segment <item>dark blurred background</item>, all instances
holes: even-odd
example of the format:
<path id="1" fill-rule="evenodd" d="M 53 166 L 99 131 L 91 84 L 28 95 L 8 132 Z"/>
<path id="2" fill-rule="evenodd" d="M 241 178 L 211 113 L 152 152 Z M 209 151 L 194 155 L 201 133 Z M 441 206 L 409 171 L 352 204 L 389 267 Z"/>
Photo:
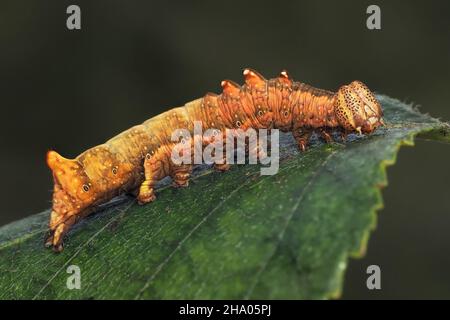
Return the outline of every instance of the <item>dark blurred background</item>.
<path id="1" fill-rule="evenodd" d="M 422 111 L 446 120 L 450 119 L 449 61 L 450 53 L 450 1 L 258 1 L 117 1 L 5 0 L 0 4 L 0 104 L 2 112 L 0 131 L 0 165 L 2 169 L 0 226 L 50 207 L 52 180 L 44 160 L 47 149 L 55 149 L 65 156 L 72 158 L 87 148 L 100 143 L 127 128 L 163 111 L 198 97 L 209 91 L 220 92 L 220 80 L 227 78 L 240 82 L 243 67 L 252 67 L 271 78 L 286 68 L 294 78 L 333 91 L 340 85 L 359 78 L 377 91 L 421 106 Z M 450 298 L 450 192 L 449 181 L 450 145 L 418 141 L 416 148 L 402 148 L 396 166 L 388 169 L 390 185 L 384 192 L 385 208 L 379 213 L 379 224 L 370 241 L 367 256 L 361 260 L 350 260 L 343 298 Z M 367 291 L 365 270 L 370 263 L 380 265 L 382 272 L 382 291 Z M 66 7 L 71 4 L 80 5 L 82 14 L 82 30 L 71 31 L 66 28 Z M 371 31 L 366 28 L 366 9 L 371 3 L 381 6 L 382 29 Z"/>

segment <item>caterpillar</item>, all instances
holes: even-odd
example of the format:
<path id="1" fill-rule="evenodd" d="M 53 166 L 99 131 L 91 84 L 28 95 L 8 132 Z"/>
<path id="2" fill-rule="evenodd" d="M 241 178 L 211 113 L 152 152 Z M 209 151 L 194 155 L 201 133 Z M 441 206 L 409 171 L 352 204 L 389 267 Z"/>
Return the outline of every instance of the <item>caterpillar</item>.
<path id="1" fill-rule="evenodd" d="M 176 187 L 187 187 L 193 165 L 174 164 L 170 156 L 175 143 L 170 138 L 173 131 L 183 127 L 192 133 L 194 121 L 201 121 L 204 128 L 215 128 L 222 132 L 226 129 L 278 129 L 283 132 L 291 132 L 301 151 L 305 151 L 312 133 L 316 132 L 328 142 L 332 141 L 331 130 L 338 130 L 344 139 L 348 133 L 369 134 L 383 124 L 381 105 L 371 91 L 360 81 L 354 81 L 347 85 L 343 85 L 335 92 L 315 88 L 304 83 L 293 81 L 286 71 L 282 71 L 278 77 L 268 80 L 254 70 L 246 68 L 243 72 L 245 83 L 241 86 L 229 80 L 221 81 L 223 92 L 219 95 L 208 93 L 203 97 L 163 113 L 125 131 L 102 144 L 87 150 L 73 159 L 64 158 L 55 151 L 48 151 L 46 161 L 53 174 L 54 187 L 48 234 L 45 240 L 46 246 L 57 252 L 63 251 L 63 237 L 75 223 L 93 212 L 95 208 L 122 193 L 136 191 L 138 202 L 143 205 L 156 199 L 154 189 L 156 182 L 167 176 L 171 177 Z M 215 164 L 215 168 L 225 172 L 229 167 L 229 163 Z"/>

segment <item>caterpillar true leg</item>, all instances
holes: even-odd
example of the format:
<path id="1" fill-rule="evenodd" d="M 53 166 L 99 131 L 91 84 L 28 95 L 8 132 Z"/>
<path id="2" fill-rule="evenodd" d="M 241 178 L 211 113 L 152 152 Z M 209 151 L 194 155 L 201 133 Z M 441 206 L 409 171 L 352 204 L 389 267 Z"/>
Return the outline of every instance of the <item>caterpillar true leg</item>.
<path id="1" fill-rule="evenodd" d="M 297 143 L 299 148 L 299 150 L 304 151 L 306 150 L 309 140 L 312 134 L 312 131 L 308 130 L 299 130 L 299 129 L 293 131 L 293 136 Z"/>
<path id="2" fill-rule="evenodd" d="M 214 163 L 214 165 L 213 166 L 216 171 L 223 172 L 227 171 L 231 168 L 230 164 L 226 163 L 226 157 L 222 149 L 222 158 L 221 163 L 218 162 Z M 227 135 L 223 134 L 222 139 L 226 141 L 226 136 Z M 226 150 L 226 145 L 224 142 L 223 147 L 223 149 Z"/>
<path id="3" fill-rule="evenodd" d="M 230 164 L 226 163 L 226 157 L 223 153 L 221 163 L 216 162 L 213 166 L 215 170 L 219 171 L 220 172 L 224 172 L 229 170 L 230 168 Z M 223 144 L 225 150 L 226 148 L 225 143 L 224 145 Z"/>
<path id="4" fill-rule="evenodd" d="M 71 227 L 76 221 L 76 216 L 74 215 L 65 220 L 52 228 L 48 237 L 45 242 L 45 245 L 48 247 L 52 246 L 54 251 L 57 252 L 61 252 L 63 249 L 63 238 L 64 236 Z"/>
<path id="5" fill-rule="evenodd" d="M 230 164 L 225 163 L 221 164 L 216 164 L 218 163 L 214 164 L 214 169 L 218 171 L 223 172 L 228 171 L 230 168 Z"/>
<path id="6" fill-rule="evenodd" d="M 329 143 L 333 141 L 333 139 L 331 135 L 331 130 L 330 130 L 327 128 L 319 128 L 318 131 L 321 136 L 326 142 L 327 143 Z"/>
<path id="7" fill-rule="evenodd" d="M 220 172 L 224 172 L 229 170 L 230 168 L 230 164 L 226 163 L 226 158 L 224 154 L 222 161 L 221 159 L 221 163 L 217 163 L 217 162 L 213 164 L 214 169 Z"/>
<path id="8" fill-rule="evenodd" d="M 345 130 L 341 129 L 339 129 L 338 128 L 337 133 L 342 141 L 342 142 L 346 142 L 348 134 Z"/>
<path id="9" fill-rule="evenodd" d="M 168 175 L 168 167 L 167 170 L 164 166 L 168 161 L 166 154 L 162 149 L 158 149 L 158 151 L 152 155 L 150 153 L 146 155 L 144 162 L 144 169 L 145 179 L 142 183 L 139 190 L 139 194 L 137 198 L 139 204 L 143 204 L 151 202 L 156 199 L 154 192 L 154 187 L 156 182 Z"/>
<path id="10" fill-rule="evenodd" d="M 175 166 L 172 168 L 172 172 L 171 176 L 173 180 L 173 183 L 174 187 L 186 187 L 189 185 L 189 181 L 192 170 L 192 165 L 182 165 L 180 166 Z"/>

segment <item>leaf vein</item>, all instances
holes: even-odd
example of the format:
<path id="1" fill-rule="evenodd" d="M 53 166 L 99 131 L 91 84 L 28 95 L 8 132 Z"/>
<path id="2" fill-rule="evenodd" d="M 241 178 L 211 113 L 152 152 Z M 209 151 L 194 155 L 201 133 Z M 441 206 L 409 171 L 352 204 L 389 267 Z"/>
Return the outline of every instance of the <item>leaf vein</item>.
<path id="1" fill-rule="evenodd" d="M 327 164 L 329 160 L 336 152 L 335 150 L 326 157 L 318 167 L 311 177 L 307 184 L 303 189 L 297 201 L 292 208 L 291 212 L 287 217 L 285 224 L 279 234 L 277 238 L 278 240 L 273 251 L 264 262 L 256 273 L 255 278 L 244 297 L 244 299 L 249 299 L 250 295 L 253 293 L 254 289 L 259 281 L 262 273 L 264 272 L 272 258 L 273 258 L 278 250 L 281 243 L 284 237 L 286 231 L 298 207 L 302 201 L 306 192 L 316 180 L 322 171 L 322 168 Z"/>
<path id="2" fill-rule="evenodd" d="M 183 245 L 195 232 L 197 230 L 210 218 L 215 211 L 216 211 L 227 201 L 236 193 L 246 185 L 246 183 L 242 183 L 238 187 L 228 194 L 229 195 L 225 198 L 216 206 L 196 225 L 194 227 L 178 244 L 173 251 L 169 254 L 165 260 L 158 265 L 155 271 L 146 282 L 142 288 L 135 297 L 135 299 L 139 299 L 145 290 L 149 287 L 151 283 L 155 278 L 170 261 L 175 254 Z"/>
<path id="3" fill-rule="evenodd" d="M 103 231 L 110 225 L 118 219 L 124 214 L 125 214 L 135 201 L 133 200 L 124 208 L 126 209 L 120 210 L 123 214 L 116 215 L 118 216 L 112 219 L 101 228 L 77 249 L 77 250 L 54 274 L 47 282 L 36 294 L 32 299 L 32 300 L 36 300 L 38 297 L 50 284 L 58 275 L 82 250 Z"/>

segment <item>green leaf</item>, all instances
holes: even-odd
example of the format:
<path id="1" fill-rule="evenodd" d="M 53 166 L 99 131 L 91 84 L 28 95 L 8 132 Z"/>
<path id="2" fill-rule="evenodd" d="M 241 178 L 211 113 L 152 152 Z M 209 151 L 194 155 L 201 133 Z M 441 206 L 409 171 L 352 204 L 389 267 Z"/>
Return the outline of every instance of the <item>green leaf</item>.
<path id="1" fill-rule="evenodd" d="M 259 166 L 234 166 L 229 172 L 221 174 L 208 169 L 199 172 L 187 189 L 174 189 L 165 187 L 159 191 L 157 201 L 140 207 L 130 198 L 120 199 L 102 211 L 83 221 L 70 232 L 63 252 L 58 255 L 43 247 L 43 239 L 48 217 L 48 211 L 5 226 L 0 229 L 0 298 L 96 298 L 206 299 L 211 298 L 233 299 L 250 298 L 326 298 L 339 296 L 348 256 L 359 256 L 364 253 L 370 232 L 376 225 L 375 211 L 382 208 L 380 188 L 387 184 L 385 166 L 394 163 L 399 147 L 403 144 L 411 145 L 415 135 L 450 142 L 449 125 L 420 113 L 409 106 L 385 96 L 378 96 L 384 108 L 387 126 L 368 136 L 353 138 L 346 144 L 335 143 L 328 145 L 318 142 L 305 153 L 299 153 L 290 136 L 283 136 L 282 157 L 279 173 L 273 176 L 260 176 Z M 78 265 L 81 271 L 81 290 L 69 290 L 66 285 L 69 265 Z"/>

